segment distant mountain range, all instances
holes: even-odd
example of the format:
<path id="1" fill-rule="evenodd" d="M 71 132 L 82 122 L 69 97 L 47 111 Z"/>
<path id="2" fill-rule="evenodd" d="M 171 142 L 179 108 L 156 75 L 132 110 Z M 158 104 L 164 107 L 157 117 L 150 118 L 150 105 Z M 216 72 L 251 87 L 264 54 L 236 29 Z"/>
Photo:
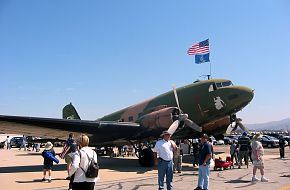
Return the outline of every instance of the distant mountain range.
<path id="1" fill-rule="evenodd" d="M 270 130 L 282 130 L 280 129 L 286 130 L 290 130 L 290 118 L 286 118 L 288 119 L 284 119 L 279 121 L 274 121 L 265 123 L 253 124 L 245 124 L 246 127 L 251 130 L 263 130 L 261 129 Z"/>

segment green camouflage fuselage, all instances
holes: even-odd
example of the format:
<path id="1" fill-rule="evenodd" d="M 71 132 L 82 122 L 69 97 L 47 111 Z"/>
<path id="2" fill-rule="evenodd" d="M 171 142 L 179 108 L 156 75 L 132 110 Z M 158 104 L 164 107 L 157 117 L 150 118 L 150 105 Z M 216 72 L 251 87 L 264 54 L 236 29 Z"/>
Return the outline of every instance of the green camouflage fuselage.
<path id="1" fill-rule="evenodd" d="M 210 80 L 199 81 L 183 87 L 178 88 L 177 91 L 180 107 L 183 112 L 188 114 L 189 118 L 190 119 L 199 125 L 202 126 L 225 117 L 235 113 L 239 111 L 251 101 L 253 97 L 253 91 L 249 88 L 241 86 L 233 86 L 230 80 L 222 79 L 212 79 Z M 173 107 L 177 107 L 173 91 L 168 92 L 146 101 L 129 107 L 105 116 L 99 119 L 101 121 L 114 121 L 137 122 L 140 117 L 151 112 L 155 109 L 162 106 Z"/>

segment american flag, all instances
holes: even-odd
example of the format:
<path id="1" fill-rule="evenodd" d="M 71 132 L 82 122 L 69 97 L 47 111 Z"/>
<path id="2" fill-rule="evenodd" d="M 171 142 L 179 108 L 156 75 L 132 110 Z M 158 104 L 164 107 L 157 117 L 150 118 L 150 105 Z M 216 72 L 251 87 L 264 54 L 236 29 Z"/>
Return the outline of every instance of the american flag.
<path id="1" fill-rule="evenodd" d="M 209 53 L 209 39 L 205 40 L 201 42 L 195 44 L 190 47 L 187 52 L 188 55 L 202 54 Z"/>
<path id="2" fill-rule="evenodd" d="M 64 145 L 62 151 L 59 155 L 60 158 L 63 159 L 64 159 L 65 156 L 68 152 L 70 148 L 70 145 L 68 143 L 64 143 L 66 144 Z"/>

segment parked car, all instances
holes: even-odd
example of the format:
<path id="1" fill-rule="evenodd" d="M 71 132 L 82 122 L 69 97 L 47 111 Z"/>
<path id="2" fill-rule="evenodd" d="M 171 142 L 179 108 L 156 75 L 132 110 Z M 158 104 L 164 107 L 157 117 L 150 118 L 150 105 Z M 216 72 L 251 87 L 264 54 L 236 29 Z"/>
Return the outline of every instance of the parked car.
<path id="1" fill-rule="evenodd" d="M 227 144 L 231 145 L 233 141 L 234 140 L 229 137 L 224 137 L 224 139 L 223 140 L 225 145 L 229 145 Z"/>
<path id="2" fill-rule="evenodd" d="M 238 143 L 238 139 L 242 136 L 240 135 L 236 135 L 238 136 L 233 136 L 233 138 L 232 139 L 237 141 Z"/>
<path id="3" fill-rule="evenodd" d="M 223 140 L 217 140 L 216 143 L 216 145 L 224 145 L 225 144 Z"/>
<path id="4" fill-rule="evenodd" d="M 284 136 L 284 141 L 285 139 L 288 143 L 289 146 L 290 140 L 290 136 Z"/>
<path id="5" fill-rule="evenodd" d="M 262 138 L 261 142 L 264 147 L 272 148 L 273 147 L 279 147 L 279 140 L 277 138 L 270 136 L 266 135 L 263 135 Z"/>
<path id="6" fill-rule="evenodd" d="M 13 137 L 12 139 L 11 137 L 10 144 L 11 147 L 17 147 L 18 149 L 21 145 L 23 141 L 23 137 Z"/>
<path id="7" fill-rule="evenodd" d="M 290 140 L 289 136 L 283 136 L 283 138 L 285 141 L 285 146 L 288 146 L 289 144 L 289 140 Z"/>
<path id="8" fill-rule="evenodd" d="M 99 147 L 101 148 L 96 148 L 95 150 L 97 154 L 97 155 L 102 156 L 103 156 L 107 155 L 107 151 L 106 151 L 105 147 Z"/>
<path id="9" fill-rule="evenodd" d="M 209 138 L 211 139 L 213 145 L 216 145 L 217 142 L 214 136 L 210 136 Z"/>

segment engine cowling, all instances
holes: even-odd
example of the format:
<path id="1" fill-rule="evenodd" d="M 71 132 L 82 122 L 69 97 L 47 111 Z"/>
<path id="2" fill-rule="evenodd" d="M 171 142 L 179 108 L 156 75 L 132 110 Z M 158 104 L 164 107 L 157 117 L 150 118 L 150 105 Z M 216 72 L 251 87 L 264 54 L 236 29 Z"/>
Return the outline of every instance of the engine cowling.
<path id="1" fill-rule="evenodd" d="M 149 127 L 152 128 L 152 127 L 168 129 L 171 124 L 178 118 L 179 111 L 178 108 L 174 107 L 168 107 L 155 111 L 151 112 L 143 116 L 139 119 L 141 125 L 145 127 Z"/>

